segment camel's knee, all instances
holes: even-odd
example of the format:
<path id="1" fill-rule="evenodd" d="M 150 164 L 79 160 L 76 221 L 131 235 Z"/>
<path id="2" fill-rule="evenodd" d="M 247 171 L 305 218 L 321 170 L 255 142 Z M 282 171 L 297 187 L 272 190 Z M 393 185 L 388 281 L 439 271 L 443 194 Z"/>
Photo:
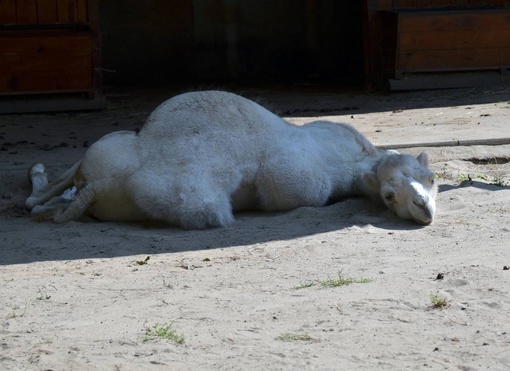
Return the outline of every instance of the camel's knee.
<path id="1" fill-rule="evenodd" d="M 230 205 L 224 204 L 209 204 L 204 207 L 196 210 L 190 210 L 182 211 L 178 217 L 180 226 L 185 229 L 202 229 L 211 228 L 226 227 L 234 223 L 234 217 Z"/>

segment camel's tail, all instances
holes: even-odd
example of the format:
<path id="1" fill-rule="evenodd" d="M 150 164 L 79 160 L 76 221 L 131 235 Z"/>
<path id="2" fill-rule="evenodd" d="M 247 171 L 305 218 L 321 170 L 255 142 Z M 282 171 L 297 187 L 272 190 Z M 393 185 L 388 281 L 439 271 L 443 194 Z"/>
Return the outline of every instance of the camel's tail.
<path id="1" fill-rule="evenodd" d="M 33 183 L 34 189 L 31 195 L 26 199 L 25 206 L 28 210 L 32 210 L 37 205 L 41 205 L 43 204 L 52 198 L 59 195 L 67 189 L 73 186 L 73 180 L 81 164 L 81 160 L 77 162 L 63 174 L 50 183 L 46 183 L 46 178 L 44 166 L 41 164 L 35 164 L 29 171 L 29 181 Z M 45 179 L 38 179 L 42 177 Z"/>

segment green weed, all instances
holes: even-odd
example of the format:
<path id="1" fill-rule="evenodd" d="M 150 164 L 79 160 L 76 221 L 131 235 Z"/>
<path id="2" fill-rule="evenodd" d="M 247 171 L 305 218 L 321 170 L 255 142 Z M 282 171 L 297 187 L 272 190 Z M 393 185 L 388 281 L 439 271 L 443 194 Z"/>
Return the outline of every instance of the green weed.
<path id="1" fill-rule="evenodd" d="M 328 279 L 320 282 L 321 286 L 324 288 L 329 288 L 343 286 L 352 284 L 357 283 L 367 283 L 371 282 L 371 280 L 366 278 L 362 278 L 355 280 L 357 279 L 342 276 L 341 272 L 338 272 L 338 278 L 336 279 Z"/>
<path id="2" fill-rule="evenodd" d="M 447 298 L 439 295 L 440 294 L 431 294 L 430 297 L 431 304 L 432 308 L 438 309 L 442 309 L 446 308 L 450 306 L 450 304 Z"/>
<path id="3" fill-rule="evenodd" d="M 371 279 L 365 278 L 356 279 L 343 276 L 341 271 L 338 271 L 338 279 L 333 279 L 329 278 L 326 280 L 322 280 L 310 281 L 294 286 L 294 289 L 302 289 L 311 287 L 319 284 L 322 288 L 331 288 L 343 286 L 352 284 L 357 283 L 368 283 L 372 281 Z"/>
<path id="4" fill-rule="evenodd" d="M 150 260 L 150 256 L 147 256 L 144 260 L 140 260 L 136 261 L 136 264 L 140 265 L 144 265 L 148 264 L 149 260 Z"/>
<path id="5" fill-rule="evenodd" d="M 184 344 L 185 340 L 183 336 L 178 334 L 173 327 L 173 322 L 169 323 L 165 323 L 161 324 L 156 322 L 151 328 L 146 328 L 146 335 L 145 342 L 155 338 L 165 339 L 169 341 L 173 342 L 177 344 Z"/>

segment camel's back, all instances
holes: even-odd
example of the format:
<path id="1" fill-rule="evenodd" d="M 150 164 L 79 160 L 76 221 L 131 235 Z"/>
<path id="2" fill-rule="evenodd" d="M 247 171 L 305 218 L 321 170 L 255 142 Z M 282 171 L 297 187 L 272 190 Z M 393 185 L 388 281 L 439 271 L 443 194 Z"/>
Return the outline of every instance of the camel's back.
<path id="1" fill-rule="evenodd" d="M 178 95 L 164 102 L 154 110 L 148 119 L 141 133 L 145 135 L 185 136 L 207 132 L 237 134 L 270 131 L 289 125 L 280 118 L 256 103 L 240 96 L 231 93 L 220 91 L 199 91 Z"/>

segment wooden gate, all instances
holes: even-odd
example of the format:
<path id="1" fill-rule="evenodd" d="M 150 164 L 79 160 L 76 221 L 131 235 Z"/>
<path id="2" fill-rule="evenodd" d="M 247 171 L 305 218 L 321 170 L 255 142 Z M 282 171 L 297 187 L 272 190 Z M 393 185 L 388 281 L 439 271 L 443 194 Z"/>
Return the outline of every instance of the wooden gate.
<path id="1" fill-rule="evenodd" d="M 4 97 L 3 111 L 29 111 L 46 109 L 31 109 L 26 96 L 30 97 L 45 95 L 45 102 L 49 96 L 73 95 L 74 100 L 62 100 L 67 106 L 60 109 L 73 109 L 73 105 L 82 102 L 74 109 L 97 108 L 97 95 L 100 90 L 100 38 L 98 16 L 98 0 L 0 0 L 0 95 Z M 11 96 L 21 96 L 25 98 L 22 106 Z"/>

